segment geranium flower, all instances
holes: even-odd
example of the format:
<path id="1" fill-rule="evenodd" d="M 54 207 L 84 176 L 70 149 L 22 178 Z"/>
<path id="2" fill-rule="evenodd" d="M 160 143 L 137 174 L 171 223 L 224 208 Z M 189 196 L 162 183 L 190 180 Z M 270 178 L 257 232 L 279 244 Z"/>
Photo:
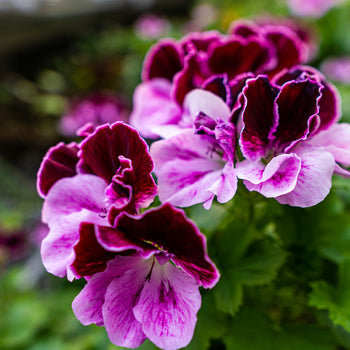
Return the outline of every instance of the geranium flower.
<path id="1" fill-rule="evenodd" d="M 85 287 L 73 302 L 73 310 L 77 318 L 85 325 L 95 323 L 100 326 L 104 325 L 111 341 L 118 346 L 135 347 L 140 346 L 147 337 L 160 348 L 171 350 L 186 346 L 192 338 L 196 320 L 196 315 L 201 303 L 201 299 L 198 287 L 202 285 L 206 288 L 214 287 L 220 277 L 215 266 L 208 257 L 205 248 L 205 238 L 198 230 L 194 224 L 187 219 L 182 211 L 175 209 L 168 203 L 156 209 L 152 209 L 138 216 L 122 213 L 116 221 L 116 227 L 109 227 L 83 223 L 80 228 L 80 239 L 75 248 L 76 258 L 73 265 L 78 274 L 92 276 Z M 107 268 L 102 272 L 94 272 L 107 262 Z M 103 254 L 101 247 L 105 249 Z"/>
<path id="2" fill-rule="evenodd" d="M 126 103 L 122 98 L 109 94 L 100 92 L 96 92 L 83 97 L 74 99 L 71 103 L 67 112 L 60 120 L 59 127 L 63 135 L 70 136 L 74 136 L 76 133 L 80 136 L 86 136 L 86 134 L 91 132 L 98 126 L 107 123 L 113 123 L 117 121 L 127 122 L 128 110 Z"/>
<path id="3" fill-rule="evenodd" d="M 227 104 L 216 95 L 208 91 L 196 89 L 192 91 L 186 96 L 184 104 L 187 112 L 188 125 L 193 125 L 193 128 L 186 128 L 167 139 L 154 142 L 150 151 L 155 163 L 155 172 L 157 176 L 159 188 L 159 197 L 162 202 L 169 202 L 178 206 L 185 207 L 202 202 L 205 208 L 210 208 L 215 195 L 220 203 L 226 202 L 234 196 L 237 186 L 237 180 L 233 166 L 235 151 L 236 133 L 234 125 L 229 120 L 231 112 Z"/>
<path id="4" fill-rule="evenodd" d="M 273 84 L 266 76 L 261 76 L 248 80 L 243 92 L 244 102 L 241 114 L 242 128 L 239 140 L 240 148 L 245 160 L 236 163 L 236 173 L 238 177 L 243 179 L 247 189 L 257 191 L 268 197 L 274 197 L 281 203 L 295 206 L 306 207 L 314 205 L 323 200 L 331 188 L 331 179 L 336 166 L 334 155 L 325 147 L 327 143 L 324 137 L 322 142 L 322 131 L 330 130 L 340 117 L 338 97 L 333 87 L 323 81 L 323 77 L 314 70 L 297 68 L 282 73 L 276 77 Z M 293 76 L 294 80 L 287 80 Z"/>
<path id="5" fill-rule="evenodd" d="M 79 235 L 79 227 L 82 221 L 104 225 L 113 224 L 116 217 L 121 211 L 136 214 L 140 208 L 147 207 L 153 200 L 157 192 L 157 188 L 151 175 L 153 163 L 148 152 L 148 147 L 135 130 L 121 122 L 117 122 L 111 126 L 105 125 L 99 127 L 79 144 L 66 145 L 62 143 L 49 150 L 42 163 L 38 173 L 38 191 L 45 200 L 43 206 L 42 221 L 48 224 L 50 229 L 49 233 L 42 243 L 41 252 L 44 265 L 48 271 L 63 278 L 68 272 L 68 278 L 81 277 L 73 273 L 70 266 L 74 259 L 74 246 L 77 242 Z"/>
<path id="6" fill-rule="evenodd" d="M 288 5 L 292 13 L 298 16 L 303 17 L 314 17 L 316 18 L 321 17 L 329 11 L 333 7 L 341 4 L 345 0 L 310 0 L 306 1 L 300 0 L 288 0 Z"/>
<path id="7" fill-rule="evenodd" d="M 145 137 L 156 138 L 163 135 L 154 131 L 158 126 L 182 124 L 181 114 L 186 113 L 184 104 L 186 95 L 192 90 L 199 88 L 216 93 L 223 98 L 223 94 L 230 90 L 229 84 L 239 76 L 246 74 L 255 74 L 266 73 L 272 76 L 281 69 L 305 62 L 308 57 L 306 53 L 306 45 L 301 36 L 290 26 L 266 24 L 260 26 L 252 22 L 244 21 L 236 21 L 231 28 L 228 36 L 215 31 L 209 31 L 201 33 L 190 33 L 179 41 L 168 39 L 161 40 L 151 48 L 145 59 L 142 72 L 143 83 L 135 90 L 134 99 L 134 107 L 129 120 Z M 232 99 L 230 103 L 236 103 Z"/>

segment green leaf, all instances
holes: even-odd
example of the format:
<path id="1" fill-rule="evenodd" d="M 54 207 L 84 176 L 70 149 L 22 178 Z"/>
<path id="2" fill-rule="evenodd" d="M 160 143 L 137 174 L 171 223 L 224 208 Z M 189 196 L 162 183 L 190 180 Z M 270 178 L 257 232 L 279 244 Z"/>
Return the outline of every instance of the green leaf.
<path id="1" fill-rule="evenodd" d="M 243 286 L 253 286 L 262 285 L 271 282 L 275 277 L 279 268 L 283 263 L 286 257 L 286 253 L 271 240 L 259 240 L 252 243 L 249 247 L 244 255 L 238 260 L 231 264 L 227 264 L 221 271 L 222 276 L 215 290 L 215 295 L 218 309 L 233 315 L 237 312 L 243 300 Z"/>
<path id="2" fill-rule="evenodd" d="M 273 324 L 271 320 L 266 316 L 252 309 L 245 308 L 241 310 L 233 320 L 231 324 L 230 331 L 224 338 L 224 342 L 226 346 L 226 350 L 235 350 L 239 349 L 250 350 L 306 350 L 336 350 L 336 342 L 331 333 L 326 330 L 313 326 L 304 325 L 298 326 L 281 327 Z"/>
<path id="3" fill-rule="evenodd" d="M 345 293 L 341 293 L 334 287 L 330 285 L 324 281 L 319 281 L 311 283 L 312 292 L 310 294 L 309 305 L 321 310 L 328 310 L 330 318 L 335 325 L 341 325 L 346 331 L 350 332 L 350 289 Z"/>

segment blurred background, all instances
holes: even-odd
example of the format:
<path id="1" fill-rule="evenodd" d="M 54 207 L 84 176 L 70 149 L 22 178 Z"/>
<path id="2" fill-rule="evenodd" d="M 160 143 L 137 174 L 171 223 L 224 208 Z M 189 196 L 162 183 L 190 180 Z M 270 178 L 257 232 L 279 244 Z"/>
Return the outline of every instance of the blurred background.
<path id="1" fill-rule="evenodd" d="M 109 343 L 105 330 L 95 326 L 84 327 L 74 318 L 70 304 L 83 285 L 81 281 L 71 283 L 48 274 L 42 266 L 40 256 L 40 242 L 47 232 L 46 227 L 40 224 L 41 199 L 36 192 L 36 173 L 46 150 L 60 141 L 69 142 L 76 139 L 74 133 L 98 107 L 104 121 L 127 120 L 132 100 L 132 92 L 139 82 L 143 59 L 150 46 L 162 37 L 179 38 L 188 32 L 215 29 L 226 32 L 232 20 L 242 18 L 253 19 L 266 16 L 289 17 L 303 27 L 315 44 L 315 51 L 311 64 L 322 71 L 338 88 L 342 97 L 343 120 L 350 123 L 350 1 L 278 0 L 94 0 L 0 0 L 0 234 L 0 349 L 58 350 L 116 349 Z"/>

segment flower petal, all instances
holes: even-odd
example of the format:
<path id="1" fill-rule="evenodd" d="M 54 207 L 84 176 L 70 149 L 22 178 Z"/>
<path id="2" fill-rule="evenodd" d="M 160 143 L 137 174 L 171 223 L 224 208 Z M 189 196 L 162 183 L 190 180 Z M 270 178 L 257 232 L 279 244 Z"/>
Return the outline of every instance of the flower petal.
<path id="1" fill-rule="evenodd" d="M 273 158 L 265 167 L 261 162 L 256 163 L 248 161 L 244 161 L 236 165 L 237 176 L 245 180 L 244 183 L 248 190 L 252 191 L 256 191 L 268 198 L 275 197 L 291 192 L 295 188 L 302 161 L 294 154 L 283 154 Z"/>
<path id="2" fill-rule="evenodd" d="M 157 346 L 162 349 L 169 350 L 175 350 L 187 346 L 191 341 L 197 319 L 196 315 L 201 305 L 201 297 L 197 286 L 195 280 L 182 271 L 173 266 L 169 262 L 164 265 L 155 264 L 149 283 L 146 283 L 141 293 L 140 298 L 137 304 L 133 309 L 134 314 L 136 319 L 142 324 L 142 328 L 146 336 Z"/>
<path id="3" fill-rule="evenodd" d="M 170 93 L 172 86 L 170 82 L 164 79 L 156 78 L 150 81 L 144 82 L 136 87 L 133 97 L 133 109 L 130 118 L 130 122 L 140 133 L 144 137 L 153 139 L 159 136 L 155 129 L 156 127 L 177 124 L 181 118 L 181 107 L 171 98 Z"/>
<path id="4" fill-rule="evenodd" d="M 330 128 L 315 135 L 310 139 L 307 143 L 311 145 L 324 147 L 329 152 L 334 156 L 336 162 L 338 162 L 346 166 L 350 166 L 350 124 L 346 123 L 342 123 L 338 124 L 333 124 Z"/>
<path id="5" fill-rule="evenodd" d="M 294 190 L 287 194 L 275 198 L 282 204 L 288 204 L 292 206 L 305 207 L 309 207 L 317 204 L 323 200 L 326 197 L 330 190 L 331 186 L 332 175 L 335 167 L 335 162 L 332 154 L 322 149 L 309 147 L 303 147 L 299 146 L 294 152 L 300 157 L 302 161 L 297 183 Z"/>
<path id="6" fill-rule="evenodd" d="M 242 114 L 242 130 L 240 140 L 240 144 L 243 155 L 250 160 L 255 160 L 265 156 L 270 142 L 272 133 L 276 129 L 278 120 L 277 111 L 275 100 L 278 90 L 269 83 L 268 79 L 264 76 L 258 76 L 257 78 L 249 80 L 248 81 L 243 91 L 244 101 L 244 108 Z"/>
<path id="7" fill-rule="evenodd" d="M 117 278 L 122 275 L 127 271 L 131 269 L 139 263 L 140 259 L 139 257 L 132 257 L 116 256 L 115 258 L 107 263 L 107 267 L 105 271 L 96 274 L 89 279 L 88 282 L 83 289 L 74 300 L 72 304 L 73 311 L 78 320 L 84 325 L 88 325 L 94 323 L 102 327 L 104 324 L 102 313 L 102 307 L 105 300 L 106 289 L 113 279 Z"/>
<path id="8" fill-rule="evenodd" d="M 140 346 L 144 341 L 146 337 L 142 329 L 142 325 L 135 317 L 133 311 L 134 306 L 138 303 L 142 289 L 146 283 L 146 279 L 148 274 L 152 268 L 152 260 L 145 260 L 138 258 L 138 262 L 130 267 L 130 268 L 112 280 L 108 286 L 105 295 L 105 301 L 102 307 L 102 311 L 105 328 L 112 343 L 118 346 L 134 348 Z M 120 257 L 125 260 L 131 257 Z"/>
<path id="9" fill-rule="evenodd" d="M 207 190 L 221 175 L 224 164 L 216 150 L 219 148 L 214 138 L 204 135 L 194 135 L 192 130 L 186 130 L 169 139 L 158 141 L 152 144 L 150 153 L 155 162 L 156 166 L 155 172 L 158 178 L 159 190 L 159 197 L 162 202 L 167 201 L 175 205 L 182 206 L 189 206 L 198 203 L 205 202 L 214 197 L 213 193 Z"/>
<path id="10" fill-rule="evenodd" d="M 219 274 L 215 266 L 206 253 L 206 249 L 205 236 L 201 234 L 196 226 L 190 221 L 186 217 L 182 210 L 176 209 L 169 204 L 165 204 L 155 209 L 151 209 L 139 216 L 132 216 L 128 214 L 121 214 L 118 218 L 116 225 L 116 229 L 124 233 L 126 237 L 131 237 L 153 245 L 161 251 L 174 255 L 172 259 L 175 264 L 179 266 L 196 280 L 198 285 L 202 285 L 206 288 L 211 288 L 216 284 L 219 278 Z"/>
<path id="11" fill-rule="evenodd" d="M 78 146 L 75 142 L 68 145 L 66 145 L 63 143 L 59 143 L 59 144 L 49 149 L 42 162 L 39 169 L 37 176 L 37 188 L 39 195 L 44 199 L 48 192 L 51 188 L 59 179 L 76 175 L 76 165 L 79 159 L 77 155 L 78 151 Z"/>
<path id="12" fill-rule="evenodd" d="M 182 69 L 183 63 L 182 64 L 183 59 L 180 47 L 176 43 L 173 39 L 163 39 L 153 46 L 148 52 L 144 61 L 142 73 L 142 80 L 145 81 L 156 78 L 164 78 L 171 81 L 176 73 Z"/>

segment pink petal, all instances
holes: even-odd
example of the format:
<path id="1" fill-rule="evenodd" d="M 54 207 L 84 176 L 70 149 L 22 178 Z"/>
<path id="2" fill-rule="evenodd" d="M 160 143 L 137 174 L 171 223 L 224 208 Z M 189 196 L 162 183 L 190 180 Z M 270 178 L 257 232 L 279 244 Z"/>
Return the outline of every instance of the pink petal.
<path id="1" fill-rule="evenodd" d="M 317 134 L 308 141 L 308 144 L 323 147 L 334 156 L 336 162 L 338 162 L 346 166 L 350 166 L 350 124 L 346 123 L 342 123 L 338 124 L 334 124 L 328 129 Z"/>
<path id="2" fill-rule="evenodd" d="M 105 300 L 102 309 L 104 324 L 110 340 L 114 345 L 134 348 L 140 346 L 144 341 L 146 337 L 142 329 L 142 325 L 135 317 L 133 311 L 134 306 L 138 303 L 142 289 L 143 289 L 148 275 L 152 268 L 152 263 L 153 259 L 145 260 L 139 258 L 139 262 L 112 280 L 107 289 L 105 296 Z M 130 257 L 120 257 L 126 259 L 130 259 Z"/>
<path id="3" fill-rule="evenodd" d="M 150 138 L 156 138 L 160 135 L 156 132 L 156 127 L 177 124 L 181 118 L 181 107 L 170 97 L 170 91 L 172 86 L 170 82 L 164 79 L 156 78 L 137 86 L 133 96 L 133 103 L 134 107 L 130 116 L 130 122 L 140 133 L 143 137 Z"/>
<path id="4" fill-rule="evenodd" d="M 206 135 L 194 135 L 192 130 L 186 130 L 169 139 L 158 141 L 152 144 L 150 152 L 156 164 L 155 172 L 158 178 L 159 190 L 159 196 L 161 201 L 167 201 L 175 205 L 182 206 L 189 206 L 198 203 L 205 202 L 215 196 L 209 189 L 221 176 L 224 163 L 216 152 L 217 145 L 214 139 Z"/>
<path id="5" fill-rule="evenodd" d="M 122 275 L 127 271 L 137 265 L 140 260 L 140 257 L 132 257 L 116 256 L 114 259 L 108 262 L 106 270 L 96 274 L 89 279 L 88 282 L 83 289 L 74 300 L 72 304 L 73 311 L 78 320 L 84 325 L 88 325 L 94 323 L 100 326 L 104 325 L 102 313 L 102 307 L 105 300 L 106 289 L 113 279 L 117 278 Z"/>
<path id="6" fill-rule="evenodd" d="M 220 119 L 223 121 L 228 121 L 230 114 L 230 110 L 227 104 L 218 96 L 209 91 L 198 89 L 194 89 L 188 93 L 185 97 L 183 105 L 193 119 L 201 112 L 210 117 L 216 121 Z"/>
<path id="7" fill-rule="evenodd" d="M 335 162 L 332 154 L 322 149 L 314 148 L 305 146 L 304 148 L 300 146 L 294 151 L 302 161 L 297 183 L 293 191 L 287 194 L 275 198 L 282 204 L 288 204 L 292 206 L 305 207 L 309 207 L 317 204 L 323 200 L 328 194 L 332 185 L 331 181 L 335 166 Z"/>
<path id="8" fill-rule="evenodd" d="M 156 345 L 160 348 L 167 350 L 175 350 L 187 346 L 191 341 L 197 319 L 196 315 L 201 305 L 201 297 L 197 286 L 195 280 L 182 271 L 173 266 L 169 262 L 164 265 L 155 264 L 152 273 L 150 281 L 146 283 L 141 293 L 140 298 L 137 304 L 133 309 L 134 314 L 136 319 L 142 324 L 142 328 L 147 337 Z"/>
<path id="9" fill-rule="evenodd" d="M 265 167 L 261 162 L 254 163 L 254 162 L 245 161 L 237 164 L 237 176 L 245 180 L 244 183 L 249 191 L 257 191 L 264 195 L 267 198 L 279 196 L 283 194 L 291 192 L 295 187 L 300 169 L 300 160 L 295 154 L 283 154 L 273 158 Z"/>

